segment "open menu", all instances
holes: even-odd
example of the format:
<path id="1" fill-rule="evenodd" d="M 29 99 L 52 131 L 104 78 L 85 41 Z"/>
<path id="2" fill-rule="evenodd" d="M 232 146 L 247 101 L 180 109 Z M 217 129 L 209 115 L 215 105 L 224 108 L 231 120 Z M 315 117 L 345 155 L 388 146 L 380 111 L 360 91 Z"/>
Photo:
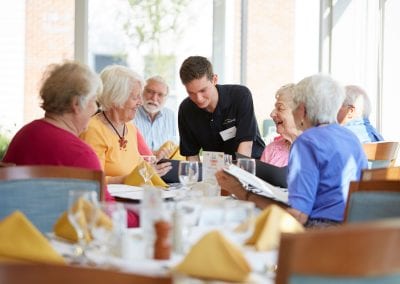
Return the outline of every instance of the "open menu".
<path id="1" fill-rule="evenodd" d="M 224 167 L 224 171 L 235 177 L 244 183 L 253 186 L 256 190 L 247 189 L 253 191 L 258 194 L 286 204 L 288 204 L 288 192 L 286 188 L 282 188 L 274 186 L 266 182 L 254 175 L 242 169 L 235 165 L 231 165 L 228 167 Z"/>
<path id="2" fill-rule="evenodd" d="M 137 200 L 142 200 L 143 196 L 143 191 L 145 190 L 141 187 L 134 186 L 122 184 L 108 184 L 107 187 L 109 192 L 113 197 L 117 197 L 126 199 Z M 162 190 L 162 198 L 166 199 L 167 198 L 174 198 L 176 195 L 178 191 L 168 190 Z"/>

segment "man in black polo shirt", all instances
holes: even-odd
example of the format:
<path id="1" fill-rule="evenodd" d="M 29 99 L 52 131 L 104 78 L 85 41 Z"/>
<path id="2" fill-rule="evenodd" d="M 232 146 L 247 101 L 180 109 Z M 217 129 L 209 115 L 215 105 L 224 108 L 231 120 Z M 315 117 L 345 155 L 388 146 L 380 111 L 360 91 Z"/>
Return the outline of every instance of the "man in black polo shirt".
<path id="1" fill-rule="evenodd" d="M 197 56 L 191 56 L 184 61 L 180 69 L 180 78 L 187 91 L 189 97 L 184 100 L 179 107 L 178 120 L 180 139 L 180 148 L 181 154 L 191 160 L 199 160 L 199 153 L 200 149 L 207 151 L 218 151 L 233 155 L 235 157 L 236 152 L 259 159 L 265 146 L 260 136 L 254 112 L 254 108 L 250 90 L 247 87 L 239 85 L 217 85 L 217 75 L 213 73 L 212 65 L 205 57 Z"/>

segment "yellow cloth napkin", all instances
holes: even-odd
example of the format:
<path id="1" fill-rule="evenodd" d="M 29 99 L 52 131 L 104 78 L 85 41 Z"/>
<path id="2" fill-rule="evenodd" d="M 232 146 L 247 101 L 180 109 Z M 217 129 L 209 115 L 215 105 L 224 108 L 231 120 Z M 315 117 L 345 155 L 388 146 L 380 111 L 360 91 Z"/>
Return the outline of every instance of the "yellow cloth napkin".
<path id="1" fill-rule="evenodd" d="M 229 281 L 243 282 L 247 279 L 251 271 L 251 269 L 247 261 L 238 247 L 230 242 L 217 231 L 211 231 L 200 239 L 192 248 L 181 263 L 174 268 L 175 271 L 196 277 Z"/>
<path id="2" fill-rule="evenodd" d="M 247 245 L 254 245 L 257 250 L 270 250 L 278 248 L 280 240 L 280 233 L 291 233 L 302 232 L 306 229 L 291 215 L 287 211 L 276 205 L 270 205 L 260 213 L 256 220 L 255 227 L 253 234 L 246 242 Z"/>
<path id="3" fill-rule="evenodd" d="M 93 213 L 93 207 L 90 203 L 83 199 L 79 199 L 74 205 L 74 210 L 78 211 L 77 214 L 79 214 L 79 218 L 78 222 L 83 230 L 84 237 L 87 243 L 93 240 L 88 227 L 88 224 Z M 76 231 L 70 222 L 68 218 L 67 212 L 64 212 L 54 225 L 54 233 L 58 236 L 74 242 L 78 242 L 78 237 Z M 100 211 L 98 214 L 95 226 L 101 226 L 107 229 L 112 230 L 112 221 L 104 212 Z"/>
<path id="4" fill-rule="evenodd" d="M 16 211 L 1 221 L 0 222 L 0 262 L 17 261 L 46 262 L 47 263 L 64 264 L 65 260 L 55 251 L 49 242 L 41 233 L 27 218 L 21 211 Z"/>
<path id="5" fill-rule="evenodd" d="M 180 153 L 180 149 L 178 145 L 171 141 L 166 141 L 159 149 L 159 151 L 163 149 L 167 149 L 167 150 L 171 151 L 171 153 L 168 158 L 174 160 L 186 160 L 186 157 L 181 155 Z"/>
<path id="6" fill-rule="evenodd" d="M 142 176 L 140 175 L 139 170 L 140 169 L 145 165 L 148 171 L 153 174 L 150 181 L 150 184 L 155 186 L 159 186 L 164 188 L 168 187 L 168 186 L 160 177 L 155 171 L 153 167 L 148 163 L 146 161 L 142 161 L 129 175 L 125 178 L 124 183 L 128 185 L 139 186 L 144 184 L 144 180 Z"/>

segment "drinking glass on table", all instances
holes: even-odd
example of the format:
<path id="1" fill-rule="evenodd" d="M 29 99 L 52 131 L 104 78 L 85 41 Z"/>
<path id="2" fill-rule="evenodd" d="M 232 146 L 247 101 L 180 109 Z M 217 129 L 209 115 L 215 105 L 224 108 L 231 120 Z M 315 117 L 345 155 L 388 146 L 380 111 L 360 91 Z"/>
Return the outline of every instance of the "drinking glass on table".
<path id="1" fill-rule="evenodd" d="M 199 166 L 197 161 L 180 161 L 179 166 L 178 172 L 179 178 L 180 183 L 185 187 L 187 187 L 193 184 L 198 181 L 199 175 Z"/>
<path id="2" fill-rule="evenodd" d="M 123 247 L 123 238 L 127 231 L 127 211 L 122 203 L 114 202 L 100 202 L 94 217 L 94 222 L 92 222 L 91 231 L 95 243 L 101 252 L 110 255 L 121 256 Z"/>
<path id="3" fill-rule="evenodd" d="M 224 154 L 224 165 L 225 167 L 229 167 L 232 163 L 232 155 L 228 154 Z"/>
<path id="4" fill-rule="evenodd" d="M 75 230 L 77 235 L 78 241 L 77 245 L 75 246 L 74 255 L 76 262 L 83 263 L 87 261 L 87 258 L 85 252 L 89 241 L 89 237 L 90 229 L 95 218 L 96 212 L 98 205 L 98 199 L 96 191 L 80 190 L 70 190 L 68 193 L 68 219 L 71 224 Z"/>
<path id="5" fill-rule="evenodd" d="M 241 245 L 243 245 L 248 238 L 252 235 L 254 228 L 255 223 L 254 216 L 255 204 L 252 202 L 237 200 L 223 200 L 224 226 L 225 234 L 233 241 Z"/>
<path id="6" fill-rule="evenodd" d="M 139 172 L 142 177 L 144 181 L 144 184 L 149 184 L 150 181 L 153 175 L 153 171 L 149 171 L 144 162 L 139 169 Z M 144 161 L 146 161 L 150 166 L 154 167 L 157 161 L 156 156 L 152 155 L 144 155 L 140 157 L 142 157 Z"/>
<path id="7" fill-rule="evenodd" d="M 250 173 L 254 175 L 255 175 L 256 171 L 256 166 L 255 159 L 249 158 L 238 158 L 237 161 L 237 166 Z"/>

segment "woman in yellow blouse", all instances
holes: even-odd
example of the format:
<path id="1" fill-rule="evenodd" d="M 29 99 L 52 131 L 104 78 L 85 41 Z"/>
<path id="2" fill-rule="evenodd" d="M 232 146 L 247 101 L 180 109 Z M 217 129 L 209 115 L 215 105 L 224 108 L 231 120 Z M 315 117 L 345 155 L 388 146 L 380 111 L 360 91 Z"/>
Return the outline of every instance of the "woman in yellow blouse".
<path id="1" fill-rule="evenodd" d="M 106 175 L 107 183 L 122 183 L 126 176 L 140 163 L 141 159 L 138 149 L 137 138 L 137 131 L 136 127 L 132 122 L 138 108 L 141 104 L 141 94 L 143 87 L 143 83 L 141 77 L 135 72 L 124 66 L 113 65 L 105 68 L 100 74 L 103 85 L 103 91 L 98 98 L 102 111 L 91 118 L 88 128 L 80 137 L 89 144 L 90 144 L 98 156 Z M 168 172 L 171 168 L 170 162 L 157 165 L 157 171 L 161 176 Z"/>

